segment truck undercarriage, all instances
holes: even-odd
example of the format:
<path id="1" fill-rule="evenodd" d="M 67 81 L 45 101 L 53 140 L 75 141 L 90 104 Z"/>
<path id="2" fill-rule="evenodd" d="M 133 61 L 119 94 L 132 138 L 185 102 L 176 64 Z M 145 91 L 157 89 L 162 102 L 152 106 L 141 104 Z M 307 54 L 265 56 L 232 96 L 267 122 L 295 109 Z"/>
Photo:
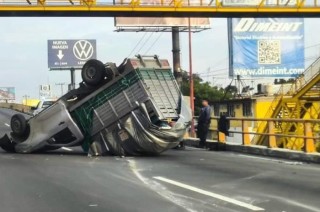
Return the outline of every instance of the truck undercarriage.
<path id="1" fill-rule="evenodd" d="M 22 153 L 30 153 L 55 149 L 62 147 L 75 146 L 82 146 L 83 150 L 92 155 L 102 155 L 106 154 L 119 155 L 149 155 L 158 154 L 166 150 L 177 146 L 182 139 L 191 121 L 191 112 L 184 100 L 173 76 L 167 60 L 160 60 L 157 56 L 149 57 L 136 56 L 138 57 L 127 59 L 118 67 L 113 63 L 104 64 L 97 60 L 90 60 L 82 67 L 82 79 L 79 88 L 71 91 L 64 95 L 54 104 L 28 120 L 19 114 L 14 115 L 11 120 L 12 132 L 0 139 L 0 146 L 7 151 Z"/>

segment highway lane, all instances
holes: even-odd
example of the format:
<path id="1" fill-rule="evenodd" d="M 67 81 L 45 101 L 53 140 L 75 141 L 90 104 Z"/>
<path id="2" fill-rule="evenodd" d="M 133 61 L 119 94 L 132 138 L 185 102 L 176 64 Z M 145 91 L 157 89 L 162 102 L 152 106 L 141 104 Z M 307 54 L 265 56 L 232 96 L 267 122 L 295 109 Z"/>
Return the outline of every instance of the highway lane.
<path id="1" fill-rule="evenodd" d="M 291 212 L 294 211 L 320 211 L 320 204 L 318 196 L 320 189 L 320 165 L 308 164 L 299 162 L 252 156 L 228 152 L 214 152 L 199 150 L 189 149 L 185 151 L 169 152 L 159 158 L 136 158 L 132 160 L 136 165 L 138 172 L 149 185 L 161 189 L 162 186 L 166 187 L 160 193 L 171 196 L 184 203 L 195 211 L 254 211 L 247 207 L 238 207 L 238 204 L 231 204 L 226 201 L 224 197 L 227 197 L 257 206 L 267 211 Z M 218 199 L 194 190 L 200 189 L 225 196 Z M 186 188 L 185 184 L 194 188 Z M 168 180 L 174 182 L 167 183 Z"/>
<path id="2" fill-rule="evenodd" d="M 18 112 L 13 110 L 5 109 L 1 109 L 0 107 L 0 137 L 1 137 L 6 133 L 10 132 L 10 123 L 11 117 L 15 114 L 20 113 Z M 26 118 L 30 117 L 30 115 L 24 114 Z"/>
<path id="3" fill-rule="evenodd" d="M 9 132 L 10 130 L 10 119 L 12 115 L 16 113 L 16 111 L 4 109 L 0 109 L 0 137 L 2 137 L 4 133 Z"/>
<path id="4" fill-rule="evenodd" d="M 105 211 L 118 212 L 135 211 L 139 212 L 176 211 L 214 211 L 218 212 L 245 211 L 297 212 L 306 211 L 320 211 L 320 204 L 318 196 L 320 191 L 320 165 L 245 155 L 229 152 L 213 152 L 196 149 L 188 148 L 184 151 L 171 150 L 157 157 L 104 157 L 94 158 L 88 157 L 76 148 L 72 151 L 60 150 L 49 153 L 27 155 L 19 154 L 10 154 L 0 150 L 0 211 L 10 212 L 65 211 Z M 0 109 L 0 122 L 7 122 L 3 116 Z"/>

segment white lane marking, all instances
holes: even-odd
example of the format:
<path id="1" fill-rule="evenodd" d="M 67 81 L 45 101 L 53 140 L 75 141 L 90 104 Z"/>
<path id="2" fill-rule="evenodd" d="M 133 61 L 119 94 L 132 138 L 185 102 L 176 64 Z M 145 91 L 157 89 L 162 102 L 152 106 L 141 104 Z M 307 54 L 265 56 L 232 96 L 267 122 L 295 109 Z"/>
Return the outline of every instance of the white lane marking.
<path id="1" fill-rule="evenodd" d="M 7 123 L 4 123 L 5 126 L 9 127 L 11 126 Z"/>
<path id="2" fill-rule="evenodd" d="M 264 211 L 264 209 L 247 203 L 239 201 L 235 199 L 230 198 L 216 193 L 211 192 L 201 189 L 182 183 L 172 180 L 159 176 L 158 176 L 153 177 L 153 178 L 167 183 L 182 188 L 208 196 L 236 205 L 242 207 L 249 209 L 253 211 Z"/>
<path id="3" fill-rule="evenodd" d="M 280 199 L 287 203 L 288 203 L 295 206 L 303 208 L 305 210 L 301 210 L 303 211 L 307 210 L 315 212 L 319 212 L 320 208 L 318 207 L 309 206 L 309 205 L 298 202 L 297 201 L 284 198 L 280 197 L 281 198 L 277 198 L 275 199 Z"/>
<path id="4" fill-rule="evenodd" d="M 267 158 L 254 156 L 239 154 L 236 155 L 238 156 L 252 159 L 256 159 L 263 160 L 273 162 L 282 163 L 292 165 L 302 165 L 305 163 L 296 161 L 290 161 L 278 159 Z"/>
<path id="5" fill-rule="evenodd" d="M 158 194 L 169 201 L 181 207 L 187 211 L 190 212 L 197 212 L 197 211 L 193 209 L 193 205 L 189 201 L 185 201 L 185 200 L 178 197 L 176 195 L 169 191 L 161 185 L 161 184 L 154 180 L 151 180 L 141 175 L 138 169 L 134 160 L 126 160 L 129 162 L 129 166 L 132 171 L 141 182 L 142 182 L 151 189 L 155 191 Z"/>
<path id="6" fill-rule="evenodd" d="M 74 151 L 72 149 L 65 147 L 61 147 L 61 149 L 68 151 Z"/>

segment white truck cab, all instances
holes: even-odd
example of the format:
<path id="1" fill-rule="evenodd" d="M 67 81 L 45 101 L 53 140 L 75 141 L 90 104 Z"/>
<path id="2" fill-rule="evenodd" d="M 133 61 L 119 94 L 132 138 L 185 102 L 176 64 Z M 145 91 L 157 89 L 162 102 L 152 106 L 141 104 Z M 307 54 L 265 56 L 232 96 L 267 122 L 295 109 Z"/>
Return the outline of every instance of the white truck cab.
<path id="1" fill-rule="evenodd" d="M 36 107 L 32 107 L 31 110 L 32 108 L 32 113 L 34 117 L 36 115 L 45 109 L 49 107 L 54 104 L 57 100 L 55 99 L 44 99 L 40 100 L 40 101 Z"/>

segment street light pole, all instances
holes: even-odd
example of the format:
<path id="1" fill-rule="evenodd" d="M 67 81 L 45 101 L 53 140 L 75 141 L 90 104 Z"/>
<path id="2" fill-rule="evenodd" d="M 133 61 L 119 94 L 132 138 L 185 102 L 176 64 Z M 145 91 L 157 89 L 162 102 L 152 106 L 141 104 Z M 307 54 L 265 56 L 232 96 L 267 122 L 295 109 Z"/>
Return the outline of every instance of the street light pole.
<path id="1" fill-rule="evenodd" d="M 190 103 L 192 114 L 191 131 L 191 137 L 193 137 L 195 136 L 195 132 L 194 119 L 193 120 L 194 114 L 194 90 L 193 73 L 192 56 L 192 42 L 191 25 L 191 19 L 189 16 L 188 21 L 188 28 L 189 52 L 189 74 L 190 80 L 189 78 L 190 84 Z M 188 5 L 190 5 L 190 0 L 188 0 Z"/>

